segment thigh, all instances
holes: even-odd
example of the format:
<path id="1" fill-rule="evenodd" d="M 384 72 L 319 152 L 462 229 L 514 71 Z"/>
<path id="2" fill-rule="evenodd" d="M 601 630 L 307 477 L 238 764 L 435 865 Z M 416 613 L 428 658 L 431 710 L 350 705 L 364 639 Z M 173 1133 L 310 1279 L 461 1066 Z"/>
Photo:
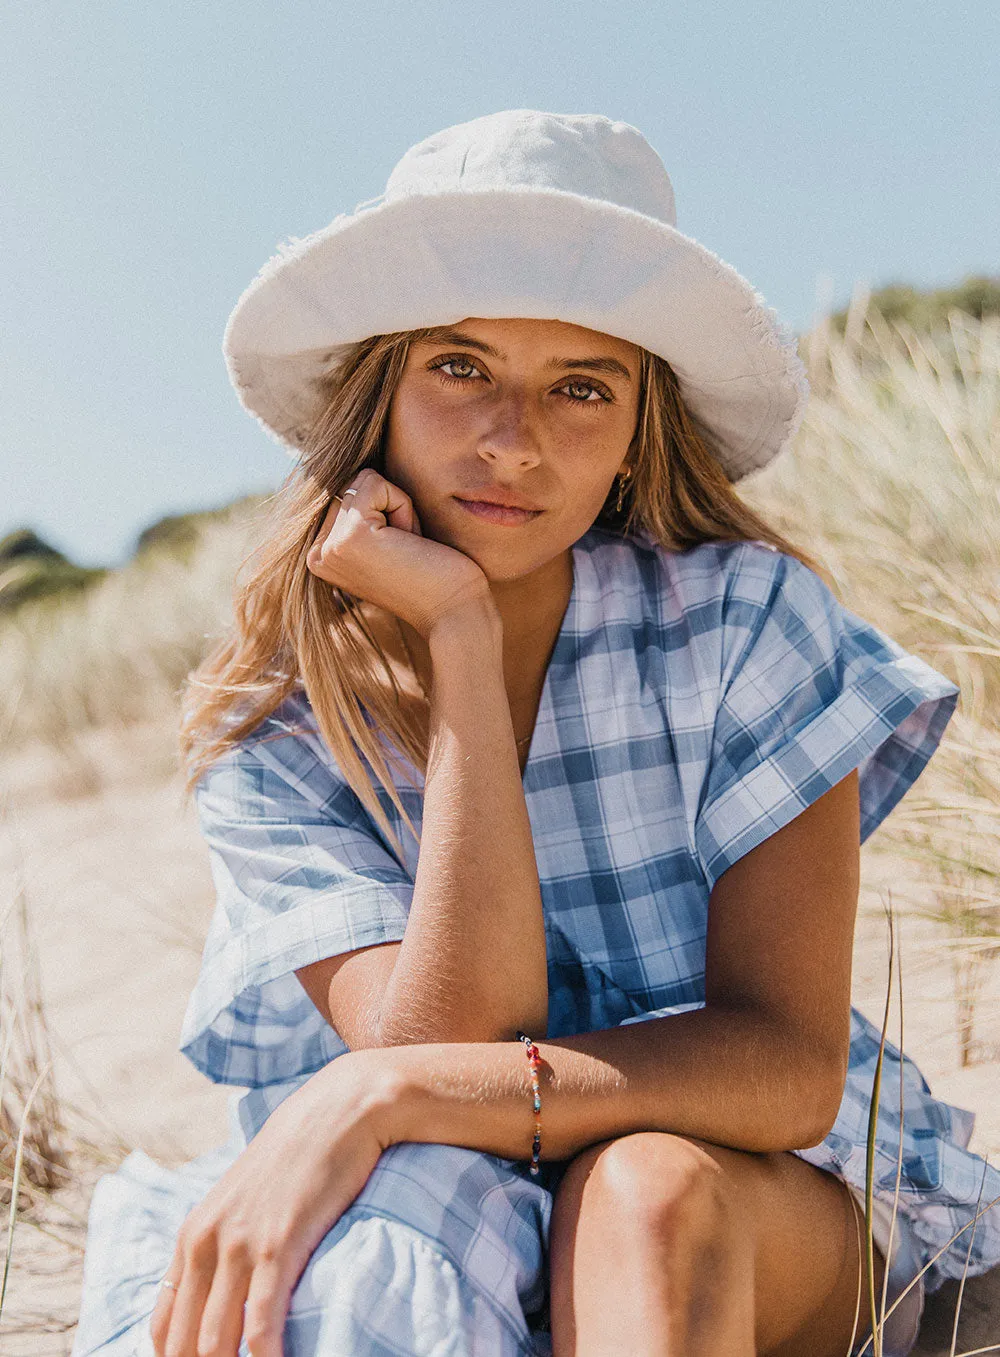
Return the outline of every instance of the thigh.
<path id="1" fill-rule="evenodd" d="M 860 1218 L 861 1252 L 858 1244 L 859 1222 L 844 1182 L 788 1152 L 759 1154 L 717 1146 L 705 1141 L 658 1132 L 644 1132 L 591 1146 L 569 1164 L 557 1191 L 552 1222 L 554 1236 L 574 1239 L 574 1248 L 586 1247 L 589 1239 L 599 1251 L 606 1234 L 608 1213 L 628 1210 L 628 1202 L 614 1201 L 605 1192 L 583 1194 L 584 1185 L 599 1167 L 601 1154 L 612 1145 L 628 1150 L 642 1181 L 629 1195 L 642 1194 L 641 1215 L 645 1221 L 656 1208 L 658 1184 L 668 1198 L 672 1174 L 680 1163 L 688 1170 L 692 1150 L 709 1161 L 722 1180 L 735 1223 L 753 1239 L 755 1340 L 760 1357 L 847 1357 L 858 1298 L 860 1266 L 862 1286 L 857 1336 L 867 1335 L 867 1282 L 864 1271 L 864 1219 Z M 880 1294 L 883 1259 L 876 1249 L 876 1294 Z M 608 1287 L 614 1292 L 613 1260 L 608 1259 Z M 619 1163 L 614 1182 L 623 1182 Z"/>

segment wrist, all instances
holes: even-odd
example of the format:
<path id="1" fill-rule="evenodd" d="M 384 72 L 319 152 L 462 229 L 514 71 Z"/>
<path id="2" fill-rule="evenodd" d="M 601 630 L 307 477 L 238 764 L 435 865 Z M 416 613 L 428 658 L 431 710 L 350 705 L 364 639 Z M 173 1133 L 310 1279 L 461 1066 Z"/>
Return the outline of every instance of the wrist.
<path id="1" fill-rule="evenodd" d="M 502 620 L 491 594 L 486 594 L 468 601 L 436 620 L 427 635 L 427 643 L 432 662 L 451 659 L 457 649 L 468 653 L 468 647 L 496 646 L 499 652 L 502 648 L 503 632 Z"/>
<path id="2" fill-rule="evenodd" d="M 365 1115 L 384 1147 L 403 1141 L 435 1140 L 435 1109 L 439 1104 L 425 1047 L 410 1045 L 366 1048 L 349 1054 L 355 1063 L 353 1075 L 358 1087 L 364 1090 Z M 341 1063 L 343 1056 L 331 1063 Z"/>
<path id="3" fill-rule="evenodd" d="M 420 1060 L 414 1060 L 415 1048 L 408 1046 L 374 1048 L 368 1054 L 373 1055 L 370 1072 L 373 1091 L 369 1117 L 386 1146 L 403 1141 L 426 1140 L 434 1101 L 433 1085 L 425 1078 L 426 1070 Z"/>
<path id="4" fill-rule="evenodd" d="M 314 1078 L 322 1081 L 323 1088 L 332 1092 L 338 1107 L 350 1103 L 359 1118 L 370 1125 L 384 1149 L 406 1137 L 398 1133 L 402 1115 L 401 1106 L 405 1095 L 410 1092 L 409 1083 L 394 1057 L 397 1047 L 373 1047 L 349 1051 L 330 1061 Z"/>

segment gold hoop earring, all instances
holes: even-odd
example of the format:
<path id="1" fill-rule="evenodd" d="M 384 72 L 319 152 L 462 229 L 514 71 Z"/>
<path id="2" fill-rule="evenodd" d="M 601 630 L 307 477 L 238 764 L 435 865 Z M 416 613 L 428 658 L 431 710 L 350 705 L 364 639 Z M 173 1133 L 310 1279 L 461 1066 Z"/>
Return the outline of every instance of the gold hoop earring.
<path id="1" fill-rule="evenodd" d="M 632 475 L 631 467 L 626 473 L 621 473 L 619 477 L 619 487 L 616 505 L 616 513 L 621 514 L 623 510 L 624 499 L 627 487 Z"/>

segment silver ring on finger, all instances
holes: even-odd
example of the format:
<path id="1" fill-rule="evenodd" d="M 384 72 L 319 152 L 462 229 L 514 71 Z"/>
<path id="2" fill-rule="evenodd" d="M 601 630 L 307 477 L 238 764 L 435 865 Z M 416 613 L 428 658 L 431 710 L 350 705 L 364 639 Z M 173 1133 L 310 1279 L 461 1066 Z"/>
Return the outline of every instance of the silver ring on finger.
<path id="1" fill-rule="evenodd" d="M 351 488 L 344 491 L 344 498 L 348 495 L 357 495 L 359 490 Z"/>
<path id="2" fill-rule="evenodd" d="M 174 1290 L 178 1290 L 178 1286 L 165 1277 L 160 1280 L 159 1285 L 162 1287 L 166 1287 Z"/>

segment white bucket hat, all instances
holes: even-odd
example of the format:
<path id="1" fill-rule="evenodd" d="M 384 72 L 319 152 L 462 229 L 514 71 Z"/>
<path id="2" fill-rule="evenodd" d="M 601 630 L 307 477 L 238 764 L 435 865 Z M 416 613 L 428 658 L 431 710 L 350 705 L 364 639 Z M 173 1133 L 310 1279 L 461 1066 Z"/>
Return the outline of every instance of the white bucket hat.
<path id="1" fill-rule="evenodd" d="M 728 478 L 733 482 L 771 460 L 791 440 L 802 418 L 809 385 L 793 339 L 749 282 L 713 253 L 676 229 L 673 187 L 661 160 L 636 127 L 595 114 L 566 115 L 517 108 L 491 114 L 439 131 L 410 148 L 392 170 L 384 192 L 305 238 L 285 241 L 238 300 L 226 326 L 222 353 L 242 405 L 294 455 L 323 400 L 314 380 L 337 365 L 350 345 L 371 335 L 456 322 L 467 317 L 560 319 L 630 341 L 666 359 L 676 373 L 688 411 L 707 430 Z"/>

